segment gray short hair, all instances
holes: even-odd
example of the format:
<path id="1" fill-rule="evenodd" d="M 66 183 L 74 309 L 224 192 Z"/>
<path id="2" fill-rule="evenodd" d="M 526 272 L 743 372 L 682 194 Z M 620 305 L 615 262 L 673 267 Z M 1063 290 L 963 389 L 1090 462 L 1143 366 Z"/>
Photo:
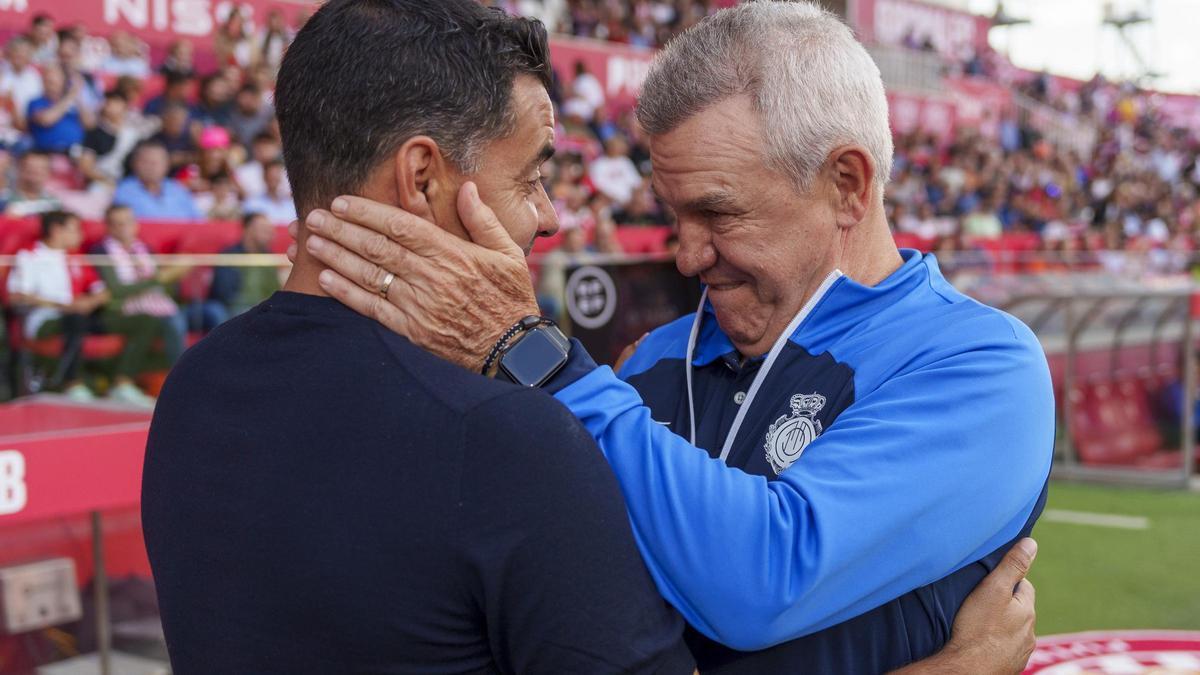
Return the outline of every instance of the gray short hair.
<path id="1" fill-rule="evenodd" d="M 812 2 L 763 1 L 745 3 L 710 16 L 671 41 L 655 59 L 644 85 L 637 112 L 638 121 L 650 136 L 667 133 L 711 105 L 741 93 L 750 96 L 763 122 L 766 159 L 772 166 L 792 177 L 800 191 L 807 191 L 832 149 L 851 142 L 865 147 L 874 163 L 878 185 L 885 185 L 890 175 L 894 148 L 888 120 L 887 100 L 878 67 L 844 22 Z"/>

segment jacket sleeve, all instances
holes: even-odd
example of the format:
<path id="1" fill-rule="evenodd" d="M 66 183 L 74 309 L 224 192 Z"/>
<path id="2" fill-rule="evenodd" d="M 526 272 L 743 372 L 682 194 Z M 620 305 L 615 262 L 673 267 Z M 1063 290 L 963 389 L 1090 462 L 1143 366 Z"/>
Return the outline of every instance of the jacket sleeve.
<path id="1" fill-rule="evenodd" d="M 661 592 L 702 633 L 737 650 L 761 649 L 835 625 L 936 580 L 994 551 L 1018 534 L 1034 510 L 1050 468 L 1054 409 L 1048 370 L 1040 351 L 1016 341 L 1010 345 L 960 352 L 891 379 L 847 408 L 792 468 L 773 481 L 728 467 L 652 420 L 636 391 L 606 367 L 593 368 L 555 394 L 583 423 L 602 449 L 622 488 L 638 545 Z M 575 363 L 569 368 L 577 375 L 585 370 Z"/>

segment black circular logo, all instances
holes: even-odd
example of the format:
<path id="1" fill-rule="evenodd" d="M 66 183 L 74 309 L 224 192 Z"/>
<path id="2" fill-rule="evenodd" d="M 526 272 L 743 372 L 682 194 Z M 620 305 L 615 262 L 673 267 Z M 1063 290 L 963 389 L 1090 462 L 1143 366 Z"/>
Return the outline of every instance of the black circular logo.
<path id="1" fill-rule="evenodd" d="M 568 312 L 574 324 L 587 329 L 597 329 L 604 326 L 611 320 L 616 308 L 617 296 L 615 285 L 610 275 L 603 269 L 593 266 L 586 266 L 573 271 L 566 284 L 566 303 Z"/>

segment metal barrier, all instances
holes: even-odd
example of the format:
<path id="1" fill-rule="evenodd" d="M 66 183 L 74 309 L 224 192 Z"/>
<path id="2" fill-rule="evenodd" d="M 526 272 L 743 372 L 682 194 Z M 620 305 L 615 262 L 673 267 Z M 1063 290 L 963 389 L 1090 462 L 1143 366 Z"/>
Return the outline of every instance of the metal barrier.
<path id="1" fill-rule="evenodd" d="M 1197 335 L 1191 300 L 1198 291 L 1188 282 L 1178 282 L 1162 288 L 1112 289 L 1061 288 L 1053 291 L 1015 295 L 998 306 L 1025 319 L 1042 341 L 1057 382 L 1059 433 L 1053 475 L 1059 478 L 1167 487 L 1196 486 L 1196 351 Z M 1101 419 L 1114 408 L 1134 416 L 1130 409 L 1149 400 L 1136 398 L 1150 395 L 1141 385 L 1148 385 L 1152 393 L 1160 393 L 1167 380 L 1177 376 L 1182 379 L 1178 455 L 1159 446 L 1153 454 L 1130 458 L 1130 462 L 1090 462 L 1080 454 L 1081 445 L 1093 441 L 1120 446 L 1125 438 L 1100 439 L 1095 436 L 1106 429 L 1081 428 L 1088 391 L 1105 391 L 1109 410 L 1099 410 Z M 1175 360 L 1166 347 L 1182 349 Z M 1118 433 L 1137 434 L 1135 429 L 1125 428 Z M 1151 441 L 1156 430 L 1146 429 Z M 1181 364 L 1177 374 L 1170 363 Z M 1153 419 L 1154 426 L 1161 425 L 1162 419 Z"/>
<path id="2" fill-rule="evenodd" d="M 945 88 L 941 79 L 947 63 L 936 53 L 918 51 L 904 48 L 874 44 L 867 47 L 868 52 L 879 67 L 882 79 L 887 89 L 936 93 L 943 93 Z"/>

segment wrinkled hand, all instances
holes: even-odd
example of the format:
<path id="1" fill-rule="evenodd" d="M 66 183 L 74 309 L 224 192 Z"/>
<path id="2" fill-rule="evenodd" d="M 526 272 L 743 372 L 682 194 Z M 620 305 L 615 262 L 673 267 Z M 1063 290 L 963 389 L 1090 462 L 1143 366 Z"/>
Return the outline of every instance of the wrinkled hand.
<path id="1" fill-rule="evenodd" d="M 984 675 L 1008 675 L 1020 673 L 1024 670 L 1035 647 L 1035 592 L 1032 584 L 1025 578 L 1036 555 L 1037 546 L 1033 539 L 1023 539 L 1014 546 L 991 573 L 978 586 L 960 608 L 953 627 L 952 639 L 943 652 L 963 658 L 959 663 L 967 668 L 957 672 L 969 672 Z"/>
<path id="2" fill-rule="evenodd" d="M 303 244 L 310 254 L 330 268 L 319 275 L 321 289 L 356 311 L 374 319 L 432 353 L 471 370 L 478 371 L 497 339 L 523 316 L 540 314 L 523 250 L 511 238 L 490 209 L 480 201 L 475 184 L 466 182 L 458 194 L 458 212 L 471 242 L 453 236 L 432 223 L 400 209 L 357 197 L 338 197 L 330 211 L 314 210 L 306 219 L 308 234 Z M 379 293 L 389 272 L 396 274 L 385 298 Z"/>

